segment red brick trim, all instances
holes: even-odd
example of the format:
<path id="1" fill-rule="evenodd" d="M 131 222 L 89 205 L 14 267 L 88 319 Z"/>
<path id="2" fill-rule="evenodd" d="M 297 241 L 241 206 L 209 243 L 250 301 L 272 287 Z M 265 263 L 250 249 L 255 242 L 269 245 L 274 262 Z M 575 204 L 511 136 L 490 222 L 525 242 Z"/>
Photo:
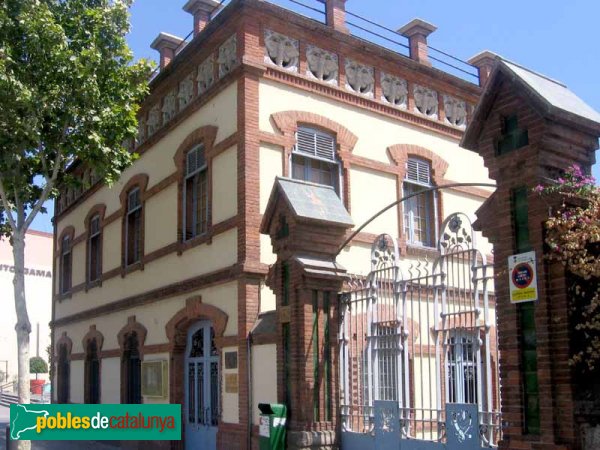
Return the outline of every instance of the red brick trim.
<path id="1" fill-rule="evenodd" d="M 147 194 L 146 190 L 148 185 L 149 176 L 145 173 L 141 173 L 133 176 L 125 185 L 119 195 L 121 206 L 122 219 L 121 240 L 121 276 L 125 277 L 126 274 L 136 270 L 143 270 L 144 266 L 145 244 L 145 202 L 147 198 Z M 127 266 L 126 257 L 126 245 L 127 247 L 126 236 L 127 206 L 127 198 L 130 191 L 136 187 L 140 188 L 141 208 L 140 253 L 141 258 L 139 262 Z"/>
<path id="2" fill-rule="evenodd" d="M 203 304 L 201 296 L 196 296 L 186 299 L 186 306 L 175 314 L 166 325 L 165 329 L 168 340 L 172 350 L 183 344 L 180 340 L 183 335 L 184 339 L 183 345 L 185 348 L 185 340 L 187 337 L 187 330 L 193 323 L 199 320 L 205 319 L 210 321 L 215 331 L 215 337 L 222 337 L 225 331 L 228 319 L 228 315 L 217 307 L 207 304 Z"/>

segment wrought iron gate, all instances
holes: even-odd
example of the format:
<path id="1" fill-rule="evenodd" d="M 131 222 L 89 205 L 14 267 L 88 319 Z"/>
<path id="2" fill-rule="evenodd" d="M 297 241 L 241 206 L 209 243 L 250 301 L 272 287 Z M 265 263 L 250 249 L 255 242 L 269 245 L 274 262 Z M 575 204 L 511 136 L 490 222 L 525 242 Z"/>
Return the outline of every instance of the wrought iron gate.
<path id="1" fill-rule="evenodd" d="M 468 217 L 460 212 L 447 218 L 443 223 L 438 244 L 440 255 L 434 262 L 400 261 L 397 243 L 390 235 L 380 235 L 373 244 L 371 254 L 371 271 L 366 279 L 353 281 L 351 290 L 341 295 L 340 354 L 342 445 L 343 449 L 436 449 L 447 448 L 474 449 L 495 447 L 500 437 L 499 399 L 494 305 L 488 294 L 493 276 L 492 267 L 486 263 L 486 256 L 475 246 L 475 236 Z"/>

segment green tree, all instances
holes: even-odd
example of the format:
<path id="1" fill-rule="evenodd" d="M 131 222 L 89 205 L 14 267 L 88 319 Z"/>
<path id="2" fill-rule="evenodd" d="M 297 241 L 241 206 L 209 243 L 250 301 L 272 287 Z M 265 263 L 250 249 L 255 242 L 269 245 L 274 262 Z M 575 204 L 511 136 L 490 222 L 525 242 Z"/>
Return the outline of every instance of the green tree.
<path id="1" fill-rule="evenodd" d="M 30 372 L 31 373 L 36 375 L 36 381 L 38 378 L 38 374 L 43 373 L 48 373 L 48 365 L 44 360 L 43 358 L 36 356 L 31 358 L 30 358 L 29 362 Z"/>
<path id="2" fill-rule="evenodd" d="M 136 136 L 138 104 L 147 91 L 150 67 L 146 60 L 134 63 L 125 39 L 129 29 L 129 8 L 132 0 L 3 0 L 0 5 L 0 227 L 3 234 L 10 238 L 15 265 L 14 292 L 17 321 L 16 328 L 18 347 L 19 397 L 20 403 L 29 403 L 28 376 L 30 322 L 27 311 L 24 284 L 24 235 L 37 214 L 44 213 L 43 202 L 57 195 L 57 186 L 76 182 L 69 175 L 68 167 L 76 161 L 83 161 L 110 185 L 135 157 L 123 143 Z M 29 442 L 21 442 L 18 448 L 29 448 Z"/>

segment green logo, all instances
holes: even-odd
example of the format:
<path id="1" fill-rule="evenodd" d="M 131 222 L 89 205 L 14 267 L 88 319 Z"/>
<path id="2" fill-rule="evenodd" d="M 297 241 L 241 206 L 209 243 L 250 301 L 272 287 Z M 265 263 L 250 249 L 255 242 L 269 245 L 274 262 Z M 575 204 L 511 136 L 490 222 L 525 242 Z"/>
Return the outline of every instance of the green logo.
<path id="1" fill-rule="evenodd" d="M 162 404 L 142 405 L 114 404 L 74 405 L 56 404 L 10 405 L 10 437 L 14 440 L 181 440 L 181 405 Z"/>

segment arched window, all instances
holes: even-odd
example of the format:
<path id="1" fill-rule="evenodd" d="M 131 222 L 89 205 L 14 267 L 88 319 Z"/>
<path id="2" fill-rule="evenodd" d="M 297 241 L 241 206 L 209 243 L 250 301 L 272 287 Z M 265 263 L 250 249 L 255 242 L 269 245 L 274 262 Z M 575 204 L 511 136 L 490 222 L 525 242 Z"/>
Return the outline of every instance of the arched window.
<path id="1" fill-rule="evenodd" d="M 340 165 L 336 152 L 336 141 L 334 136 L 330 134 L 317 129 L 304 126 L 299 126 L 296 135 L 296 143 L 293 149 L 291 157 L 291 170 L 292 178 L 333 187 L 338 195 L 340 195 L 341 174 Z"/>
<path id="2" fill-rule="evenodd" d="M 124 389 L 123 394 L 122 401 L 127 404 L 139 404 L 142 402 L 141 389 L 141 360 L 139 338 L 135 331 L 131 331 L 125 338 L 124 347 L 122 355 L 122 381 Z"/>
<path id="3" fill-rule="evenodd" d="M 426 192 L 410 198 L 403 203 L 404 213 L 404 231 L 408 244 L 430 247 L 435 246 L 436 237 L 437 231 L 436 227 L 437 219 L 437 204 L 436 197 L 434 192 Z M 403 194 L 405 197 L 412 194 L 416 194 L 423 190 L 433 186 L 431 174 L 431 166 L 429 162 L 419 158 L 409 157 L 406 164 L 406 173 L 403 185 Z"/>
<path id="4" fill-rule="evenodd" d="M 96 214 L 89 220 L 88 237 L 87 279 L 89 284 L 90 283 L 100 280 L 102 273 L 102 240 L 101 219 L 100 214 Z"/>
<path id="5" fill-rule="evenodd" d="M 99 357 L 98 344 L 95 338 L 89 340 L 87 344 L 85 361 L 84 366 L 84 380 L 85 384 L 84 393 L 84 402 L 87 404 L 96 404 L 100 402 L 100 361 Z"/>
<path id="6" fill-rule="evenodd" d="M 204 144 L 200 144 L 187 152 L 185 159 L 185 173 L 183 195 L 183 232 L 184 240 L 191 239 L 207 232 L 208 228 L 209 201 L 208 188 L 208 165 L 206 160 Z"/>
<path id="7" fill-rule="evenodd" d="M 133 187 L 127 194 L 127 205 L 125 223 L 125 262 L 126 266 L 141 262 L 142 254 L 142 231 L 143 209 L 141 197 L 141 191 L 139 187 Z"/>
<path id="8" fill-rule="evenodd" d="M 57 402 L 63 404 L 69 403 L 70 395 L 70 370 L 69 351 L 66 344 L 63 344 L 58 347 L 57 376 Z"/>
<path id="9" fill-rule="evenodd" d="M 72 284 L 72 238 L 69 233 L 62 238 L 60 256 L 60 294 L 66 294 L 71 290 Z"/>

